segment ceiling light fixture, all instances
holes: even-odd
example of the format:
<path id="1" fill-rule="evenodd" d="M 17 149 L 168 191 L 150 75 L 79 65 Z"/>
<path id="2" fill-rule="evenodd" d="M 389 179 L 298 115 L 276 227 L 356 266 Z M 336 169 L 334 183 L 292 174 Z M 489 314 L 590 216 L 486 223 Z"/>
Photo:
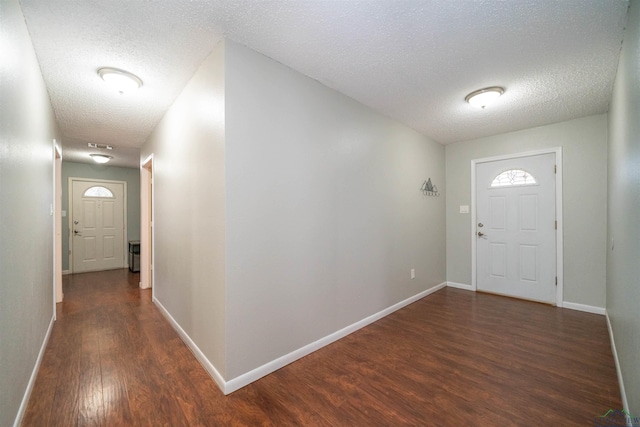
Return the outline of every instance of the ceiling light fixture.
<path id="1" fill-rule="evenodd" d="M 113 157 L 108 155 L 102 154 L 90 154 L 90 155 L 95 162 L 103 164 L 109 162 Z"/>
<path id="2" fill-rule="evenodd" d="M 88 147 L 90 148 L 94 148 L 112 150 L 114 146 L 101 144 L 92 143 L 88 143 Z"/>
<path id="3" fill-rule="evenodd" d="M 501 87 L 493 86 L 495 87 L 489 87 L 477 90 L 469 94 L 465 97 L 465 101 L 473 106 L 478 107 L 483 109 L 502 95 L 505 91 L 505 89 Z"/>
<path id="4" fill-rule="evenodd" d="M 98 69 L 98 74 L 104 81 L 118 90 L 122 94 L 127 91 L 134 90 L 140 88 L 143 84 L 141 79 L 133 74 L 123 70 L 107 67 Z"/>

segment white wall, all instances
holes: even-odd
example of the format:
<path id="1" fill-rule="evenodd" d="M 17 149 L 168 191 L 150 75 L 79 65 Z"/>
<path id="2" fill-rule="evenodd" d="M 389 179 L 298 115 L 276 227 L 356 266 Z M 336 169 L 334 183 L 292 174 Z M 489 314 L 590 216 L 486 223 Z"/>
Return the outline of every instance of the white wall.
<path id="1" fill-rule="evenodd" d="M 220 373 L 225 374 L 224 354 L 225 336 L 225 225 L 224 168 L 225 139 L 224 108 L 224 44 L 220 43 L 204 62 L 163 118 L 141 151 L 141 160 L 153 153 L 155 233 L 154 296 L 166 309 Z"/>
<path id="2" fill-rule="evenodd" d="M 246 47 L 226 41 L 227 308 L 227 377 L 233 378 L 238 376 L 445 281 L 445 200 L 444 147 L 410 129 L 299 73 Z M 429 176 L 443 194 L 437 198 L 425 198 L 418 189 Z M 409 279 L 411 267 L 416 269 L 416 280 Z"/>
<path id="3" fill-rule="evenodd" d="M 444 147 L 328 88 L 256 52 L 227 40 L 216 47 L 177 99 L 141 151 L 141 159 L 154 154 L 155 237 L 154 296 L 227 382 L 237 377 L 445 281 L 444 198 L 425 198 L 418 189 L 429 176 L 444 194 Z M 416 268 L 416 280 L 410 280 L 410 268 Z"/>
<path id="4" fill-rule="evenodd" d="M 640 81 L 638 71 L 640 67 L 640 3 L 634 0 L 630 6 L 627 25 L 609 115 L 608 217 L 607 272 L 607 311 L 610 319 L 614 337 L 629 410 L 632 415 L 638 416 L 640 412 L 640 223 Z"/>
<path id="5" fill-rule="evenodd" d="M 470 214 L 459 214 L 459 205 L 471 205 L 471 172 L 470 163 L 472 159 L 529 151 L 553 147 L 562 147 L 563 151 L 564 296 L 563 301 L 603 308 L 605 304 L 605 285 L 607 174 L 607 115 L 598 115 L 555 124 L 469 141 L 446 145 L 447 217 L 447 281 L 471 285 L 471 224 Z"/>
<path id="6" fill-rule="evenodd" d="M 21 10 L 17 0 L 3 0 L 0 4 L 0 140 L 0 426 L 10 426 L 19 418 L 20 407 L 53 316 L 53 217 L 50 210 L 53 202 L 53 156 L 52 139 L 57 137 L 55 119 Z"/>

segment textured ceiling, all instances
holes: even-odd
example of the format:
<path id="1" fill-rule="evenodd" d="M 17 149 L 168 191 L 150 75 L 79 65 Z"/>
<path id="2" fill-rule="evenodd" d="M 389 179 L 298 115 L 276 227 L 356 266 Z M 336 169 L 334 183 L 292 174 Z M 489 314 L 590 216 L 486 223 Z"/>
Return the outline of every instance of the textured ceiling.
<path id="1" fill-rule="evenodd" d="M 278 0 L 265 1 L 101 0 L 21 0 L 21 5 L 62 132 L 64 159 L 76 161 L 87 161 L 86 142 L 115 145 L 113 165 L 138 165 L 137 150 L 213 47 L 225 35 L 285 64 L 444 144 L 542 125 L 607 111 L 615 76 L 628 4 L 621 0 L 438 0 L 300 1 Z M 102 66 L 122 68 L 140 76 L 145 85 L 135 93 L 122 95 L 110 91 L 99 79 L 95 71 Z M 463 102 L 467 92 L 495 84 L 507 88 L 499 103 L 480 111 Z"/>

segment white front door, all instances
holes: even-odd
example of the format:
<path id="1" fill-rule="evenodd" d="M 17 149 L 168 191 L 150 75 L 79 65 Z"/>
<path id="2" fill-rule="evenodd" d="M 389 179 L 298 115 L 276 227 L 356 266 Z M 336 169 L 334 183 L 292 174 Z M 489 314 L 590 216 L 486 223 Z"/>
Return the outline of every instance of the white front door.
<path id="1" fill-rule="evenodd" d="M 555 152 L 510 159 L 476 163 L 476 257 L 477 290 L 550 303 L 556 303 L 556 261 Z"/>
<path id="2" fill-rule="evenodd" d="M 72 179 L 72 212 L 70 228 L 72 236 L 72 264 L 74 273 L 124 268 L 124 183 Z"/>

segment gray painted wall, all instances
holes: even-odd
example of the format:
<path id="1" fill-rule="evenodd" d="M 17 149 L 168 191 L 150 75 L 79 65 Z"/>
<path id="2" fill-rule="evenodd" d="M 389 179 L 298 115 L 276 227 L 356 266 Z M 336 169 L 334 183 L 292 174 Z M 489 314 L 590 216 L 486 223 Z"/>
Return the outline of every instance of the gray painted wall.
<path id="1" fill-rule="evenodd" d="M 227 377 L 234 378 L 403 300 L 445 281 L 445 198 L 444 147 L 410 129 L 303 75 L 250 49 L 228 40 L 226 50 L 227 334 Z M 443 194 L 437 198 L 423 196 L 419 188 L 429 176 Z M 416 280 L 409 279 L 411 267 L 416 269 Z"/>
<path id="2" fill-rule="evenodd" d="M 228 40 L 218 46 L 200 68 L 142 149 L 141 157 L 154 154 L 155 223 L 155 295 L 226 380 L 234 378 L 444 281 L 445 277 L 445 198 L 425 198 L 418 189 L 429 176 L 444 194 L 444 147 L 328 88 L 254 51 Z M 417 279 L 410 280 L 410 268 L 416 268 Z"/>
<path id="3" fill-rule="evenodd" d="M 123 181 L 127 182 L 127 240 L 140 240 L 140 169 L 117 167 L 95 164 L 88 164 L 62 161 L 62 210 L 67 211 L 67 216 L 62 218 L 62 270 L 68 270 L 70 265 L 69 250 L 69 218 L 70 207 L 69 203 L 68 178 L 72 177 Z"/>
<path id="4" fill-rule="evenodd" d="M 0 39 L 2 43 L 2 64 L 0 68 L 0 374 L 0 426 L 11 426 L 16 419 L 22 400 L 53 315 L 53 217 L 50 212 L 53 201 L 53 156 L 52 139 L 58 137 L 54 116 L 27 29 L 17 0 L 3 0 L 0 4 Z"/>
<path id="5" fill-rule="evenodd" d="M 459 214 L 459 205 L 471 205 L 471 160 L 480 158 L 560 146 L 563 150 L 564 297 L 563 301 L 605 308 L 605 289 L 607 169 L 607 115 L 598 115 L 540 127 L 464 142 L 446 145 L 447 217 L 447 281 L 471 285 L 471 214 Z"/>
<path id="6" fill-rule="evenodd" d="M 640 416 L 640 226 L 639 216 L 640 208 L 640 119 L 640 82 L 637 75 L 640 64 L 640 2 L 633 1 L 630 7 L 609 116 L 608 220 L 607 271 L 607 312 L 610 318 L 630 413 L 635 416 Z"/>
<path id="7" fill-rule="evenodd" d="M 224 182 L 225 160 L 225 132 L 224 43 L 220 43 L 201 66 L 165 115 L 141 151 L 142 160 L 153 152 L 154 208 L 154 296 L 168 311 L 224 378 L 225 374 L 225 192 Z"/>

